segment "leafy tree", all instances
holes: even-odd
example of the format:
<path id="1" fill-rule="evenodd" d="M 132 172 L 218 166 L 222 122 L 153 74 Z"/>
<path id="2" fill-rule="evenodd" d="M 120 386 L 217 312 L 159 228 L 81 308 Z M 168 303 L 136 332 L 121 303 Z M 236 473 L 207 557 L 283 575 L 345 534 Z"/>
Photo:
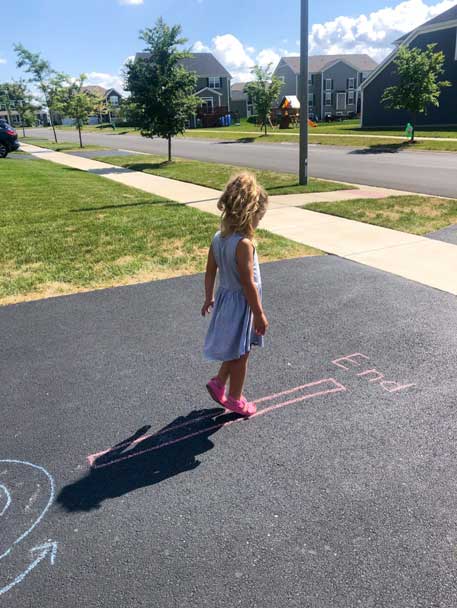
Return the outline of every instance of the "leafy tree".
<path id="1" fill-rule="evenodd" d="M 25 126 L 33 124 L 35 117 L 35 113 L 39 110 L 33 99 L 33 95 L 28 91 L 27 86 L 23 81 L 16 82 L 12 82 L 0 84 L 0 102 L 6 109 L 10 124 L 13 124 L 12 116 L 12 112 L 17 112 L 25 137 Z"/>
<path id="2" fill-rule="evenodd" d="M 57 143 L 57 137 L 55 127 L 56 104 L 59 104 L 59 100 L 67 77 L 63 74 L 57 72 L 52 69 L 50 63 L 46 60 L 38 53 L 34 53 L 28 50 L 22 44 L 17 44 L 13 46 L 17 56 L 17 67 L 22 68 L 30 75 L 29 81 L 35 84 L 42 95 L 47 109 L 48 107 L 51 126 L 53 130 L 55 142 Z"/>
<path id="3" fill-rule="evenodd" d="M 82 137 L 82 130 L 84 126 L 88 122 L 89 116 L 95 112 L 99 101 L 97 97 L 89 91 L 84 90 L 84 83 L 87 78 L 85 74 L 81 74 L 79 78 L 73 81 L 62 93 L 57 106 L 68 117 L 74 119 L 79 135 L 80 148 L 83 148 Z"/>
<path id="4" fill-rule="evenodd" d="M 126 65 L 125 82 L 125 89 L 131 93 L 130 100 L 131 107 L 135 107 L 135 114 L 143 136 L 150 137 L 158 136 L 168 140 L 168 160 L 171 161 L 171 141 L 173 137 L 184 132 L 188 117 L 196 111 L 199 101 L 194 94 L 197 81 L 196 75 L 187 71 L 181 64 L 182 59 L 191 55 L 187 52 L 178 49 L 188 41 L 180 36 L 182 29 L 180 25 L 168 26 L 160 17 L 153 28 L 148 28 L 140 32 L 140 39 L 146 43 L 147 56 L 130 62 Z"/>
<path id="5" fill-rule="evenodd" d="M 139 127 L 141 119 L 142 113 L 132 101 L 128 98 L 121 101 L 118 115 L 121 122 L 128 126 Z"/>
<path id="6" fill-rule="evenodd" d="M 281 89 L 282 83 L 277 77 L 273 76 L 271 63 L 265 69 L 257 65 L 252 68 L 251 72 L 255 78 L 255 80 L 247 84 L 244 89 L 244 93 L 250 97 L 256 109 L 261 128 L 263 128 L 267 136 L 267 127 L 271 124 L 270 113 L 279 95 Z"/>
<path id="7" fill-rule="evenodd" d="M 103 116 L 105 116 L 108 112 L 106 100 L 103 97 L 99 96 L 95 96 L 94 102 L 95 104 L 94 110 L 98 117 L 100 124 L 103 122 Z"/>
<path id="8" fill-rule="evenodd" d="M 425 50 L 401 46 L 394 61 L 399 78 L 399 84 L 386 88 L 381 101 L 388 109 L 405 110 L 410 111 L 412 127 L 411 142 L 414 142 L 415 130 L 418 114 L 426 114 L 429 106 L 439 107 L 439 100 L 442 88 L 451 86 L 451 82 L 438 80 L 444 71 L 445 56 L 443 52 L 434 52 L 435 44 L 428 44 Z"/>

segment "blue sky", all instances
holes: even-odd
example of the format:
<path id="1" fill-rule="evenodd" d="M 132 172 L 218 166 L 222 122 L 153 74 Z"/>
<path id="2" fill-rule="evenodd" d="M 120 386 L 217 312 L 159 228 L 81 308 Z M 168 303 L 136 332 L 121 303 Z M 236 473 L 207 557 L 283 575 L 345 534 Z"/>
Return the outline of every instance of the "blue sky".
<path id="1" fill-rule="evenodd" d="M 15 57 L 12 47 L 15 42 L 20 42 L 30 49 L 41 52 L 51 63 L 54 68 L 75 76 L 82 72 L 88 73 L 91 83 L 112 86 L 120 84 L 120 70 L 124 60 L 142 48 L 137 34 L 143 27 L 152 26 L 160 14 L 168 23 L 182 23 L 185 35 L 196 50 L 212 50 L 238 80 L 245 80 L 253 63 L 275 61 L 280 55 L 298 53 L 299 19 L 299 0 L 280 2 L 276 0 L 233 0 L 228 3 L 211 0 L 99 0 L 14 0 L 8 3 L 8 15 L 3 21 L 0 43 L 0 82 L 19 77 L 21 73 L 15 66 Z M 310 1 L 310 47 L 313 54 L 343 52 L 367 52 L 379 60 L 389 52 L 391 40 L 455 4 L 456 0 L 353 0 L 347 8 L 340 2 Z"/>

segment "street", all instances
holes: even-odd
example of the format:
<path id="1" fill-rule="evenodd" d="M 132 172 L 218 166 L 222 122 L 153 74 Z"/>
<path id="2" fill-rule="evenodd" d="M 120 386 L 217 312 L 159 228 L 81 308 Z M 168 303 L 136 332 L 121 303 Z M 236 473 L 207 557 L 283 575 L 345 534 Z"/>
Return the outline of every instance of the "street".
<path id="1" fill-rule="evenodd" d="M 454 608 L 456 532 L 455 374 L 457 306 L 456 297 L 330 255 L 263 265 L 265 304 L 271 327 L 264 350 L 253 352 L 246 395 L 257 400 L 260 415 L 246 422 L 224 413 L 209 399 L 204 385 L 216 368 L 202 359 L 201 347 L 207 322 L 198 315 L 204 289 L 201 275 L 21 304 L 0 309 L 1 352 L 0 395 L 4 431 L 0 483 L 0 515 L 2 519 L 0 593 L 3 608 L 169 607 L 210 608 L 346 608 L 351 607 Z"/>
<path id="2" fill-rule="evenodd" d="M 453 198 L 457 195 L 457 154 L 442 152 L 374 152 L 348 147 L 310 145 L 309 173 L 312 177 L 370 185 Z M 248 144 L 211 140 L 178 138 L 173 141 L 173 153 L 180 157 L 286 172 L 298 172 L 298 144 Z M 88 144 L 160 154 L 166 154 L 166 142 L 160 139 L 148 140 L 137 135 L 107 135 L 87 132 L 83 134 L 83 141 Z M 58 131 L 58 140 L 77 142 L 77 131 Z M 27 129 L 27 135 L 35 137 L 46 136 L 52 139 L 52 131 L 48 129 Z"/>

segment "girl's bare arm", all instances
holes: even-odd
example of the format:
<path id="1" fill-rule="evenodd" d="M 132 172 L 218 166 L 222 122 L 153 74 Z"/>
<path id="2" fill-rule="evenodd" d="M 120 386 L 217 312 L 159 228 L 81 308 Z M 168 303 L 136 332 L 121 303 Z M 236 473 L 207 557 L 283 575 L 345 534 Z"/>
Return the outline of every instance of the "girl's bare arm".
<path id="1" fill-rule="evenodd" d="M 264 313 L 258 291 L 254 281 L 254 248 L 251 242 L 247 239 L 242 239 L 237 246 L 236 255 L 238 268 L 240 279 L 245 295 L 254 317 L 254 327 L 257 334 L 264 335 L 268 327 L 268 322 Z"/>
<path id="2" fill-rule="evenodd" d="M 202 316 L 209 314 L 211 309 L 214 304 L 214 288 L 217 271 L 217 266 L 211 246 L 209 250 L 206 269 L 205 280 L 205 301 L 201 311 Z"/>

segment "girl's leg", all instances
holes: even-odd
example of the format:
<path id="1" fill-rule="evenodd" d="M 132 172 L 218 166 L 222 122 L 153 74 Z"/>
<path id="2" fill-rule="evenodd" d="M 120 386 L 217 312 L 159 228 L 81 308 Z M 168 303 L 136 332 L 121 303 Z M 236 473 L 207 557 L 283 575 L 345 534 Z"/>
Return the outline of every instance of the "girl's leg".
<path id="1" fill-rule="evenodd" d="M 222 364 L 218 373 L 217 376 L 222 385 L 226 385 L 227 382 L 230 374 L 230 361 L 227 361 Z"/>
<path id="2" fill-rule="evenodd" d="M 247 353 L 237 360 L 230 361 L 230 386 L 229 395 L 236 400 L 240 400 L 241 397 L 246 376 L 249 353 Z"/>

